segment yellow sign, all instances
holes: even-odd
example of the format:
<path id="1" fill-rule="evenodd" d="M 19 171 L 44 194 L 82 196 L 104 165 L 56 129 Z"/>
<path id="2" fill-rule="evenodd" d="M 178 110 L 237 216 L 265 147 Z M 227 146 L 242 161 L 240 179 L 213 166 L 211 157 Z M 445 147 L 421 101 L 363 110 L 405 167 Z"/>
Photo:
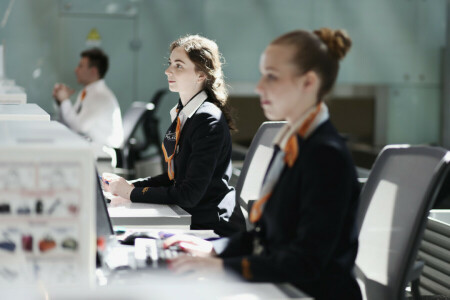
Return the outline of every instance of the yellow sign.
<path id="1" fill-rule="evenodd" d="M 86 46 L 97 47 L 99 47 L 101 44 L 101 37 L 97 29 L 96 28 L 92 28 L 88 34 L 86 40 Z"/>

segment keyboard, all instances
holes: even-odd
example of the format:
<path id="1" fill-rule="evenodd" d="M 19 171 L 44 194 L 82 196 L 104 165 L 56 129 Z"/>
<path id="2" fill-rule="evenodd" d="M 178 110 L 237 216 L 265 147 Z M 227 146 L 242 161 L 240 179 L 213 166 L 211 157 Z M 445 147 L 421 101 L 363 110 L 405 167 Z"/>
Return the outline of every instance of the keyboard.
<path id="1" fill-rule="evenodd" d="M 163 248 L 163 240 L 159 239 L 155 239 L 137 238 L 135 241 L 135 252 L 136 268 L 167 268 L 167 260 L 172 259 L 181 255 L 188 255 L 180 249 L 178 245 L 167 248 Z"/>

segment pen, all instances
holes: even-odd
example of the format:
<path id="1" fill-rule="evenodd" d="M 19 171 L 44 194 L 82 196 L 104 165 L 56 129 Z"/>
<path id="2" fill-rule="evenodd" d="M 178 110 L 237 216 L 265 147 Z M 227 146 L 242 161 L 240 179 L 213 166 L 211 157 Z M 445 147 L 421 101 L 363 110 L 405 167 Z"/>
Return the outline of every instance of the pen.
<path id="1" fill-rule="evenodd" d="M 165 239 L 174 235 L 175 234 L 171 233 L 161 231 L 159 232 L 158 233 L 161 239 Z"/>
<path id="2" fill-rule="evenodd" d="M 109 185 L 109 181 L 105 180 L 103 181 L 108 185 Z M 100 176 L 99 174 L 99 178 L 102 182 L 103 180 L 102 176 Z"/>

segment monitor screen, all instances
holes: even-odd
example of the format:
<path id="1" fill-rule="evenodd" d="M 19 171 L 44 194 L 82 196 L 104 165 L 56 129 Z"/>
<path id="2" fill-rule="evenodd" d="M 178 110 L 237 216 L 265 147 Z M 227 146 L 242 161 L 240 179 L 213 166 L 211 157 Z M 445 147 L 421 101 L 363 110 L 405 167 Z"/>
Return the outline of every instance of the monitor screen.
<path id="1" fill-rule="evenodd" d="M 96 226 L 97 238 L 102 236 L 107 237 L 114 234 L 112 226 L 107 209 L 106 201 L 103 193 L 101 185 L 100 178 L 97 172 L 95 172 L 96 188 Z"/>

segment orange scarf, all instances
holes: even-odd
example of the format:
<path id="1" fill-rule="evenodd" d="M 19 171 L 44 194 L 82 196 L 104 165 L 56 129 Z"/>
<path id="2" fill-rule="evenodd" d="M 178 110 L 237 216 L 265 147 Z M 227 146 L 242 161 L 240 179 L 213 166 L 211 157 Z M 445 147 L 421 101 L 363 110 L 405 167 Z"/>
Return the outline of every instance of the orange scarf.
<path id="1" fill-rule="evenodd" d="M 281 174 L 281 172 L 286 164 L 290 169 L 294 164 L 298 157 L 299 149 L 297 134 L 304 139 L 311 130 L 312 129 L 316 129 L 311 127 L 321 111 L 325 111 L 325 118 L 329 115 L 324 109 L 321 102 L 307 117 L 301 124 L 298 130 L 289 137 L 282 151 L 275 151 L 272 159 L 272 163 L 267 170 L 265 179 L 261 190 L 263 195 L 258 201 L 253 204 L 250 214 L 250 221 L 255 224 L 261 217 L 266 203 L 272 194 L 272 189 Z M 270 188 L 265 188 L 267 184 Z M 278 159 L 280 162 L 276 163 Z M 280 163 L 282 159 L 283 164 Z M 317 126 L 320 124 L 314 124 Z M 272 182 L 265 182 L 270 181 Z"/>

